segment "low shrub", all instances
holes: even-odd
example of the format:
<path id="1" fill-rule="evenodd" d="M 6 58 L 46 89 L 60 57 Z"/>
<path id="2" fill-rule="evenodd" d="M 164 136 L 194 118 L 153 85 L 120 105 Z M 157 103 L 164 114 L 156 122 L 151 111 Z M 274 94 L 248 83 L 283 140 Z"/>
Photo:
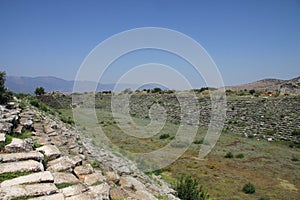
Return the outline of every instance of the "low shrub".
<path id="1" fill-rule="evenodd" d="M 235 157 L 240 159 L 244 158 L 244 154 L 240 153 L 241 154 L 235 155 L 237 156 Z"/>
<path id="2" fill-rule="evenodd" d="M 233 158 L 234 157 L 232 153 L 230 152 L 229 152 L 223 157 L 228 158 Z"/>
<path id="3" fill-rule="evenodd" d="M 166 139 L 170 137 L 170 135 L 168 134 L 162 134 L 162 136 L 161 134 L 159 138 L 162 139 Z"/>
<path id="4" fill-rule="evenodd" d="M 255 186 L 251 183 L 249 182 L 245 184 L 242 190 L 244 193 L 249 194 L 254 194 L 256 191 Z"/>

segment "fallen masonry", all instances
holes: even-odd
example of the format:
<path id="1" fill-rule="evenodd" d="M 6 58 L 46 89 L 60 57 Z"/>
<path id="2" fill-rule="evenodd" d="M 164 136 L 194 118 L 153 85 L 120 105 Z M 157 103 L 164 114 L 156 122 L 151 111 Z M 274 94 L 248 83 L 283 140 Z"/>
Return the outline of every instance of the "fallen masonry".
<path id="1" fill-rule="evenodd" d="M 179 199 L 175 197 L 176 192 L 166 183 L 162 180 L 158 181 L 147 176 L 143 172 L 139 171 L 133 163 L 117 156 L 111 152 L 102 148 L 100 149 L 92 145 L 89 139 L 81 138 L 78 132 L 72 127 L 51 116 L 32 107 L 22 109 L 17 106 L 11 106 L 9 109 L 4 106 L 0 106 L 0 175 L 1 179 L 0 186 L 0 199 L 6 200 L 13 199 L 52 200 L 67 200 L 110 199 L 114 200 L 119 199 L 126 199 L 147 200 L 158 199 L 154 196 L 164 196 L 168 199 Z M 91 163 L 97 160 L 100 164 L 94 168 Z M 27 138 L 23 135 L 25 131 L 32 133 Z"/>

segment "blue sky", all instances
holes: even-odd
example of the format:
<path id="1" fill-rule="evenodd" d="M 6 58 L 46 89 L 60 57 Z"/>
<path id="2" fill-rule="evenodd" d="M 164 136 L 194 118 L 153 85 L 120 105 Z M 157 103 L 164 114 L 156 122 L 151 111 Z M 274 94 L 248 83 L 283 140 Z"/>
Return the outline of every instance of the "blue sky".
<path id="1" fill-rule="evenodd" d="M 50 1 L 28 0 L 24 1 L 18 0 L 0 0 L 0 70 L 6 71 L 8 75 L 39 76 L 55 76 L 69 80 L 73 80 L 83 60 L 96 45 L 113 35 L 129 29 L 143 27 L 162 27 L 179 31 L 191 37 L 204 47 L 216 63 L 226 85 L 231 85 L 249 82 L 265 78 L 272 78 L 289 79 L 300 75 L 300 0 L 294 0 L 214 0 L 210 1 L 192 0 L 183 1 L 173 0 L 149 0 L 141 1 L 129 0 L 125 1 L 108 0 L 92 1 L 76 0 L 64 1 L 54 0 Z"/>

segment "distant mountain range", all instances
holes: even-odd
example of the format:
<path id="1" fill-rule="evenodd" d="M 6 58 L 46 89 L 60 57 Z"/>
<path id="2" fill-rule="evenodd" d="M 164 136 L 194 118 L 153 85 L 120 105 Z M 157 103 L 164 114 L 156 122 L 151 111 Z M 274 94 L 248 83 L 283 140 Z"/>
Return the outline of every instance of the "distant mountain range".
<path id="1" fill-rule="evenodd" d="M 51 76 L 32 77 L 18 76 L 7 76 L 5 84 L 7 88 L 14 92 L 18 93 L 33 94 L 36 87 L 44 87 L 46 92 L 57 91 L 65 93 L 69 93 L 73 92 L 73 86 L 76 81 L 69 81 L 59 78 Z M 95 82 L 87 81 L 78 81 L 78 85 L 81 87 L 76 91 L 81 92 L 87 92 L 94 91 L 93 88 L 95 86 Z M 114 90 L 115 84 L 97 84 L 96 92 L 103 91 L 110 91 Z M 130 84 L 122 84 L 118 86 L 118 90 L 122 91 L 128 88 L 136 88 L 138 85 Z M 140 90 L 145 89 L 151 89 L 155 87 L 159 87 L 165 89 L 155 84 L 149 84 L 139 88 Z"/>
<path id="2" fill-rule="evenodd" d="M 36 77 L 29 77 L 7 76 L 5 84 L 7 88 L 17 93 L 26 93 L 30 94 L 34 93 L 35 87 L 45 87 L 46 92 L 55 91 L 59 91 L 65 93 L 71 93 L 73 90 L 74 81 L 69 81 L 59 78 L 50 76 Z M 277 90 L 283 93 L 287 93 L 300 94 L 300 77 L 289 80 L 269 79 L 265 79 L 251 83 L 234 86 L 229 86 L 225 88 L 235 91 L 246 90 L 251 90 L 251 89 L 263 91 L 273 91 Z M 89 81 L 79 81 L 80 88 L 80 92 L 88 92 L 93 91 L 93 87 L 96 83 Z M 98 84 L 96 91 L 112 91 L 116 84 Z M 167 89 L 155 84 L 149 84 L 139 88 L 140 90 L 145 89 L 151 89 L 155 87 L 159 87 L 162 89 Z M 136 85 L 130 84 L 122 84 L 119 88 L 121 91 L 127 88 L 136 88 Z"/>

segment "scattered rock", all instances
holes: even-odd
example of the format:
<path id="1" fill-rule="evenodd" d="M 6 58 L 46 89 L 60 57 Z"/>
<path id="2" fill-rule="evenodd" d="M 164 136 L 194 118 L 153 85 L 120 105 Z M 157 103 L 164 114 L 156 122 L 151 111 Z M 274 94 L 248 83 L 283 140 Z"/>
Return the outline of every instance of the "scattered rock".
<path id="1" fill-rule="evenodd" d="M 106 175 L 107 180 L 114 183 L 118 183 L 120 179 L 119 175 L 117 173 L 110 171 L 111 172 L 107 172 Z"/>

